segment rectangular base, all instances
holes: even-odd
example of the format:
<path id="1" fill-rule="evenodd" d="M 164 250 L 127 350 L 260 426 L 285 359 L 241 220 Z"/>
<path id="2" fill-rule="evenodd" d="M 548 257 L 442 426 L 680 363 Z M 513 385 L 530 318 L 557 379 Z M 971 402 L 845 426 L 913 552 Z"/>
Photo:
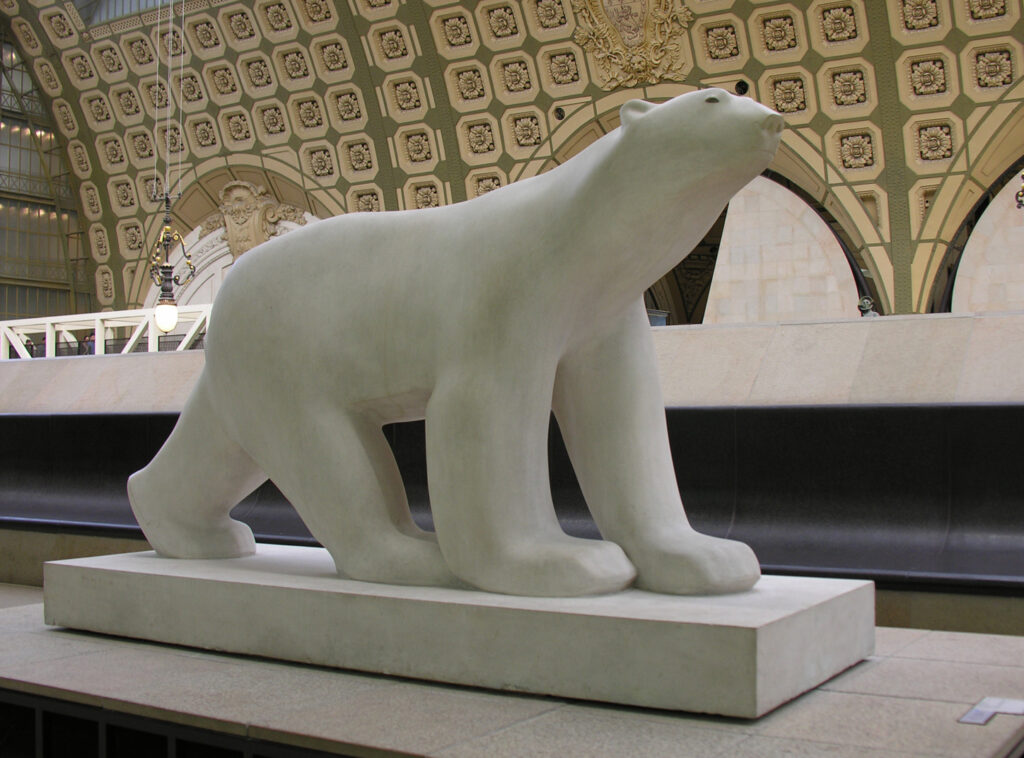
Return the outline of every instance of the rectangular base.
<path id="1" fill-rule="evenodd" d="M 181 645 L 451 683 L 640 706 L 755 718 L 812 688 L 871 654 L 874 647 L 874 587 L 867 581 L 765 576 L 750 592 L 714 597 L 677 597 L 632 590 L 612 595 L 578 598 L 517 597 L 465 590 L 372 584 L 339 578 L 325 549 L 260 544 L 256 556 L 224 560 L 171 560 L 149 552 L 51 562 L 45 565 L 45 617 L 48 624 Z"/>

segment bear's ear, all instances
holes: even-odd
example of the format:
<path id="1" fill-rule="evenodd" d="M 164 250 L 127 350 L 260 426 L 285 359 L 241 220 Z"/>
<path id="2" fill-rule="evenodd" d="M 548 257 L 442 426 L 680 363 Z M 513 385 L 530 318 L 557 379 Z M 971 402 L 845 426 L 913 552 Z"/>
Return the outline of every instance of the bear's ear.
<path id="1" fill-rule="evenodd" d="M 656 105 L 642 100 L 633 99 L 626 102 L 620 109 L 620 121 L 623 127 L 627 127 L 647 113 L 657 107 Z"/>

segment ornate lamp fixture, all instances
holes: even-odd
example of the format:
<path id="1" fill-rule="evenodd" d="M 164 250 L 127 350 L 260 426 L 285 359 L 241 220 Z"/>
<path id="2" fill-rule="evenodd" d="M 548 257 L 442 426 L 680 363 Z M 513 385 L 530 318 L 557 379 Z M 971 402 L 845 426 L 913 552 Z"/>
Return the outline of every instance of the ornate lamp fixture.
<path id="1" fill-rule="evenodd" d="M 1021 187 L 1018 191 L 1015 196 L 1016 200 L 1016 207 L 1019 209 L 1024 209 L 1024 173 L 1022 173 L 1021 178 L 1022 182 Z"/>
<path id="2" fill-rule="evenodd" d="M 174 295 L 174 286 L 187 284 L 193 279 L 196 271 L 189 252 L 184 245 L 183 238 L 171 225 L 171 197 L 166 191 L 163 196 L 164 204 L 164 216 L 162 230 L 150 256 L 150 267 L 149 272 L 154 284 L 160 287 L 160 293 L 155 312 L 156 326 L 166 334 L 175 328 L 178 318 L 177 304 Z M 171 251 L 180 244 L 189 273 L 183 278 L 173 273 L 174 269 L 170 261 Z"/>

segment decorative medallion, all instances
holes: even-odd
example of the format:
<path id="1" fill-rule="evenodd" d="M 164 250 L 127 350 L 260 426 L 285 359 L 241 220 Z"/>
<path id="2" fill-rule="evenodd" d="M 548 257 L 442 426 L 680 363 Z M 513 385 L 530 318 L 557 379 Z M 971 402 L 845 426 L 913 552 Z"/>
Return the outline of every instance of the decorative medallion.
<path id="1" fill-rule="evenodd" d="M 570 52 L 552 54 L 548 60 L 548 66 L 552 81 L 556 84 L 572 84 L 578 82 L 580 78 L 578 64 L 574 53 Z"/>
<path id="2" fill-rule="evenodd" d="M 161 109 L 167 107 L 169 103 L 167 90 L 165 85 L 161 82 L 155 82 L 147 86 L 145 90 L 152 106 L 157 109 Z"/>
<path id="3" fill-rule="evenodd" d="M 718 26 L 710 27 L 705 30 L 704 39 L 708 56 L 715 60 L 727 60 L 739 56 L 738 40 L 735 28 L 730 24 L 723 24 Z"/>
<path id="4" fill-rule="evenodd" d="M 797 46 L 795 23 L 792 17 L 788 14 L 764 19 L 761 25 L 762 38 L 766 49 L 773 52 L 787 51 Z"/>
<path id="5" fill-rule="evenodd" d="M 97 296 L 101 303 L 105 305 L 110 305 L 113 301 L 115 297 L 114 279 L 112 270 L 106 265 L 102 265 L 96 268 L 95 277 L 97 292 Z"/>
<path id="6" fill-rule="evenodd" d="M 335 100 L 337 111 L 340 118 L 344 121 L 351 121 L 360 119 L 362 115 L 361 109 L 358 97 L 354 92 L 345 92 L 336 95 Z"/>
<path id="7" fill-rule="evenodd" d="M 284 32 L 292 29 L 292 21 L 286 7 L 283 3 L 274 3 L 264 7 L 264 13 L 270 27 L 277 32 Z"/>
<path id="8" fill-rule="evenodd" d="M 117 50 L 112 47 L 105 47 L 99 51 L 100 61 L 107 73 L 113 74 L 122 71 L 124 67 L 121 57 Z"/>
<path id="9" fill-rule="evenodd" d="M 251 138 L 252 134 L 248 118 L 245 114 L 237 113 L 229 116 L 226 121 L 228 135 L 235 141 L 247 141 Z"/>
<path id="10" fill-rule="evenodd" d="M 567 23 L 567 19 L 564 7 L 561 0 L 536 0 L 534 7 L 535 14 L 540 26 L 545 29 L 554 29 L 563 26 Z M 655 0 L 655 2 L 661 2 L 664 0 Z"/>
<path id="11" fill-rule="evenodd" d="M 940 58 L 931 60 L 918 61 L 911 64 L 910 71 L 910 77 L 914 93 L 918 95 L 930 95 L 944 93 L 947 89 L 944 63 Z"/>
<path id="12" fill-rule="evenodd" d="M 99 123 L 105 122 L 111 119 L 111 113 L 105 97 L 100 95 L 93 97 L 87 99 L 87 109 L 94 120 Z"/>
<path id="13" fill-rule="evenodd" d="M 952 156 L 953 147 L 951 130 L 950 126 L 943 124 L 922 127 L 918 129 L 918 142 L 919 154 L 922 160 L 933 161 L 946 159 Z"/>
<path id="14" fill-rule="evenodd" d="M 1011 54 L 1009 49 L 978 52 L 975 57 L 975 70 L 978 86 L 984 88 L 993 88 L 1009 85 L 1013 80 L 1013 70 Z"/>
<path id="15" fill-rule="evenodd" d="M 127 181 L 122 181 L 114 184 L 114 194 L 117 204 L 122 208 L 128 209 L 136 207 L 137 203 L 136 195 L 133 187 L 131 183 Z"/>
<path id="16" fill-rule="evenodd" d="M 519 60 L 506 63 L 502 65 L 502 76 L 505 88 L 508 92 L 517 93 L 527 91 L 532 87 L 528 67 L 525 61 Z"/>
<path id="17" fill-rule="evenodd" d="M 861 133 L 857 134 L 845 135 L 840 138 L 840 154 L 844 168 L 849 169 L 859 169 L 874 165 L 872 136 L 868 133 Z"/>
<path id="18" fill-rule="evenodd" d="M 269 134 L 274 135 L 283 133 L 287 127 L 286 119 L 280 107 L 275 106 L 271 106 L 266 108 L 262 109 L 261 114 L 263 125 Z"/>
<path id="19" fill-rule="evenodd" d="M 270 68 L 267 62 L 261 59 L 256 59 L 247 63 L 245 69 L 247 75 L 252 85 L 258 88 L 267 87 L 273 85 L 273 79 Z"/>
<path id="20" fill-rule="evenodd" d="M 164 194 L 163 178 L 159 176 L 152 176 L 144 180 L 144 188 L 146 197 L 155 202 L 161 199 Z"/>
<path id="21" fill-rule="evenodd" d="M 154 56 L 152 48 L 148 40 L 141 38 L 133 39 L 129 44 L 129 49 L 133 58 L 138 65 L 146 65 L 154 62 Z"/>
<path id="22" fill-rule="evenodd" d="M 794 78 L 774 80 L 772 87 L 772 92 L 775 109 L 782 113 L 795 113 L 806 110 L 807 106 L 804 82 L 798 77 Z"/>
<path id="23" fill-rule="evenodd" d="M 87 213 L 94 217 L 99 216 L 102 212 L 102 207 L 99 198 L 99 194 L 95 186 L 91 185 L 83 185 L 84 197 L 84 205 Z"/>
<path id="24" fill-rule="evenodd" d="M 294 50 L 284 54 L 282 58 L 282 63 L 285 71 L 290 79 L 301 79 L 309 76 L 310 71 L 309 66 L 304 54 L 301 50 Z"/>
<path id="25" fill-rule="evenodd" d="M 144 237 L 142 229 L 138 224 L 133 222 L 122 227 L 120 231 L 124 247 L 129 250 L 134 251 L 142 251 L 144 244 Z"/>
<path id="26" fill-rule="evenodd" d="M 39 50 L 40 44 L 30 24 L 21 19 L 17 19 L 12 24 L 15 31 L 26 49 L 31 52 L 35 52 Z"/>
<path id="27" fill-rule="evenodd" d="M 180 129 L 175 125 L 168 128 L 162 128 L 160 131 L 161 142 L 165 147 L 168 153 L 176 153 L 183 152 L 185 148 Z"/>
<path id="28" fill-rule="evenodd" d="M 864 73 L 859 70 L 852 70 L 832 73 L 832 93 L 834 103 L 839 106 L 855 105 L 866 101 L 866 90 Z"/>
<path id="29" fill-rule="evenodd" d="M 216 130 L 212 122 L 204 119 L 194 123 L 192 127 L 194 136 L 197 143 L 202 147 L 215 147 L 218 143 Z"/>
<path id="30" fill-rule="evenodd" d="M 1006 0 L 969 0 L 968 2 L 971 18 L 974 20 L 986 20 L 1005 16 L 1007 12 Z"/>
<path id="31" fill-rule="evenodd" d="M 329 71 L 339 71 L 348 68 L 348 61 L 341 43 L 333 42 L 335 43 L 328 43 L 319 48 L 319 53 L 324 66 Z"/>
<path id="32" fill-rule="evenodd" d="M 492 34 L 498 39 L 502 39 L 514 36 L 518 33 L 518 29 L 513 11 L 510 6 L 498 6 L 487 11 L 487 15 L 488 25 Z"/>
<path id="33" fill-rule="evenodd" d="M 905 28 L 909 31 L 925 30 L 939 25 L 938 7 L 936 0 L 902 0 L 902 15 Z"/>
<path id="34" fill-rule="evenodd" d="M 318 23 L 332 20 L 333 14 L 329 3 L 324 0 L 304 0 L 304 6 L 306 14 L 312 23 Z"/>
<path id="35" fill-rule="evenodd" d="M 178 56 L 182 55 L 184 51 L 183 42 L 180 34 L 176 29 L 166 33 L 161 36 L 161 45 L 166 54 L 173 56 Z"/>
<path id="36" fill-rule="evenodd" d="M 372 191 L 356 193 L 356 212 L 376 212 L 381 210 L 381 206 L 379 197 L 377 193 Z"/>
<path id="37" fill-rule="evenodd" d="M 301 125 L 306 128 L 317 128 L 323 126 L 323 118 L 319 104 L 316 100 L 310 99 L 297 102 L 296 109 L 296 114 Z"/>
<path id="38" fill-rule="evenodd" d="M 131 140 L 132 150 L 139 159 L 145 159 L 153 157 L 154 153 L 152 140 L 148 134 L 142 133 L 132 135 Z"/>
<path id="39" fill-rule="evenodd" d="M 365 142 L 358 142 L 346 146 L 349 163 L 354 171 L 365 171 L 373 168 L 373 156 L 369 145 Z"/>
<path id="40" fill-rule="evenodd" d="M 604 89 L 670 80 L 681 81 L 685 76 L 685 31 L 695 15 L 678 0 L 571 0 L 577 17 L 577 27 L 574 33 L 574 40 L 593 56 Z M 542 3 L 538 2 L 537 7 L 539 16 Z"/>
<path id="41" fill-rule="evenodd" d="M 140 107 L 137 95 L 134 90 L 129 89 L 118 92 L 116 96 L 118 105 L 124 115 L 127 116 L 137 115 L 140 111 Z"/>
<path id="42" fill-rule="evenodd" d="M 181 78 L 179 85 L 182 98 L 187 102 L 197 102 L 204 99 L 204 94 L 201 86 L 196 76 L 189 74 Z"/>
<path id="43" fill-rule="evenodd" d="M 120 164 L 125 162 L 125 153 L 120 138 L 115 136 L 104 140 L 102 143 L 102 149 L 104 156 L 109 164 L 115 165 Z"/>
<path id="44" fill-rule="evenodd" d="M 469 149 L 475 154 L 484 154 L 495 151 L 496 147 L 491 123 L 485 122 L 473 124 L 468 126 L 467 133 Z"/>
<path id="45" fill-rule="evenodd" d="M 425 162 L 432 159 L 432 153 L 428 136 L 425 132 L 416 132 L 406 136 L 405 141 L 405 149 L 410 161 L 415 162 Z"/>
<path id="46" fill-rule="evenodd" d="M 472 43 L 472 37 L 468 20 L 462 15 L 455 15 L 442 19 L 441 24 L 443 33 L 446 40 L 451 47 L 460 47 L 468 45 Z"/>
<path id="47" fill-rule="evenodd" d="M 456 71 L 454 75 L 455 79 L 456 88 L 461 98 L 467 101 L 475 100 L 484 97 L 486 93 L 484 85 L 482 72 L 477 68 L 470 68 Z"/>
<path id="48" fill-rule="evenodd" d="M 326 177 L 334 175 L 334 167 L 330 152 L 326 149 L 317 149 L 310 152 L 309 156 L 311 169 L 314 176 L 321 177 Z"/>
<path id="49" fill-rule="evenodd" d="M 515 117 L 512 122 L 513 134 L 517 144 L 521 147 L 531 147 L 539 145 L 542 140 L 542 134 L 539 119 L 531 115 L 529 116 Z"/>
<path id="50" fill-rule="evenodd" d="M 404 81 L 393 84 L 393 92 L 395 100 L 399 108 L 404 111 L 414 110 L 420 107 L 422 103 L 419 93 L 417 85 L 415 81 Z"/>
<path id="51" fill-rule="evenodd" d="M 228 19 L 228 27 L 235 38 L 239 41 L 244 41 L 255 37 L 255 29 L 248 13 L 241 11 L 230 15 Z"/>
<path id="52" fill-rule="evenodd" d="M 390 60 L 404 57 L 408 54 L 408 50 L 404 36 L 400 30 L 396 29 L 391 29 L 380 32 L 378 36 L 381 51 L 386 58 Z"/>
<path id="53" fill-rule="evenodd" d="M 201 21 L 193 26 L 193 32 L 201 47 L 205 49 L 211 49 L 220 45 L 220 40 L 215 25 L 208 21 Z"/>
<path id="54" fill-rule="evenodd" d="M 482 195 L 501 187 L 501 179 L 496 175 L 477 176 L 475 183 L 474 192 L 476 196 Z"/>
<path id="55" fill-rule="evenodd" d="M 78 142 L 74 142 L 69 145 L 69 152 L 74 166 L 80 175 L 87 175 L 91 173 L 91 164 L 88 158 L 88 155 L 83 145 Z"/>
<path id="56" fill-rule="evenodd" d="M 70 107 L 67 103 L 61 102 L 55 105 L 55 109 L 57 114 L 58 120 L 63 129 L 67 133 L 74 133 L 77 129 L 77 124 Z"/>
<path id="57" fill-rule="evenodd" d="M 415 208 L 420 209 L 439 207 L 439 192 L 437 186 L 433 184 L 417 185 L 414 189 L 414 196 Z"/>
<path id="58" fill-rule="evenodd" d="M 237 92 L 237 84 L 233 72 L 230 68 L 225 66 L 214 69 L 211 73 L 211 77 L 215 88 L 220 95 L 229 95 Z"/>
<path id="59" fill-rule="evenodd" d="M 60 87 L 60 83 L 52 66 L 46 62 L 39 63 L 39 72 L 41 81 L 45 88 L 51 91 L 57 91 Z"/>
<path id="60" fill-rule="evenodd" d="M 81 80 L 86 80 L 90 79 L 95 75 L 94 71 L 87 58 L 83 55 L 75 55 L 69 59 L 69 63 L 71 70 L 76 77 Z"/>
<path id="61" fill-rule="evenodd" d="M 46 18 L 46 20 L 55 36 L 60 39 L 68 39 L 74 35 L 74 29 L 67 17 L 62 13 L 59 12 Z"/>
<path id="62" fill-rule="evenodd" d="M 844 42 L 858 38 L 858 33 L 854 8 L 850 6 L 841 6 L 823 10 L 821 16 L 822 29 L 825 39 L 830 42 Z"/>

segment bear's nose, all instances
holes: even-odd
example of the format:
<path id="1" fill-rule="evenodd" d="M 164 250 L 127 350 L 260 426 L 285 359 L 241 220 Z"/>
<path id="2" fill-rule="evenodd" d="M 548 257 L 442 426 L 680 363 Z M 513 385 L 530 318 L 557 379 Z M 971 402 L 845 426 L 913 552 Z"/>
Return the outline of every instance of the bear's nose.
<path id="1" fill-rule="evenodd" d="M 761 128 L 770 133 L 779 134 L 781 133 L 784 127 L 784 120 L 779 114 L 768 114 L 761 123 Z"/>

